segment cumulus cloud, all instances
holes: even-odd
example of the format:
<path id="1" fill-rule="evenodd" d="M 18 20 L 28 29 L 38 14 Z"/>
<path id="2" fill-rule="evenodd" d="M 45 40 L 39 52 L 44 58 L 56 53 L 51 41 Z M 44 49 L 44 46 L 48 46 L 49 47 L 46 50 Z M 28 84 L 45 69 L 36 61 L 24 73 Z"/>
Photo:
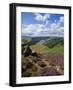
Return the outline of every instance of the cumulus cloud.
<path id="1" fill-rule="evenodd" d="M 47 20 L 45 19 L 48 18 L 48 15 L 41 16 L 40 14 L 38 15 L 36 15 L 36 17 L 39 22 L 40 19 L 41 21 L 43 17 L 44 18 L 43 21 L 45 21 L 46 20 L 48 24 L 49 23 L 49 24 L 50 25 L 45 24 L 41 23 L 43 24 L 32 24 L 26 25 L 22 25 L 22 36 L 36 37 L 42 37 L 43 35 L 43 37 L 47 36 L 51 36 L 64 37 L 64 26 L 61 26 L 61 23 L 64 23 L 64 17 L 60 17 L 58 21 L 55 20 L 54 22 L 50 23 L 49 22 L 51 22 Z"/>
<path id="2" fill-rule="evenodd" d="M 26 27 L 23 27 L 22 30 L 22 35 L 25 36 L 35 37 L 46 36 L 61 36 L 62 37 L 64 33 L 64 27 L 57 27 L 59 28 L 53 27 L 48 27 L 44 25 L 40 24 L 33 24 L 31 25 L 26 25 Z"/>
<path id="3" fill-rule="evenodd" d="M 22 36 L 25 36 L 23 35 L 28 36 L 33 35 L 36 29 L 35 25 L 31 24 L 29 25 L 23 25 L 22 28 Z"/>
<path id="4" fill-rule="evenodd" d="M 43 22 L 50 18 L 50 14 L 45 14 L 43 15 L 39 13 L 34 13 L 35 17 L 35 20 L 39 21 L 43 21 Z"/>
<path id="5" fill-rule="evenodd" d="M 64 16 L 60 17 L 59 22 L 64 22 L 64 17 L 62 17 Z"/>

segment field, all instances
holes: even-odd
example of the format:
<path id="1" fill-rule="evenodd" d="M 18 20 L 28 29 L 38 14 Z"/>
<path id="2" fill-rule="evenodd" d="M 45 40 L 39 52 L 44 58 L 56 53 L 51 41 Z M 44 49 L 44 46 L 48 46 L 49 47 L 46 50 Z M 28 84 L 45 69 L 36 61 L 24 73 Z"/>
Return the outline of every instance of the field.
<path id="1" fill-rule="evenodd" d="M 21 60 L 22 66 L 21 70 L 22 68 L 21 72 L 22 71 L 21 73 L 22 77 L 29 77 L 44 76 L 55 76 L 64 75 L 64 38 L 56 37 L 36 37 L 30 38 L 26 37 L 22 37 L 22 46 L 21 44 L 22 48 L 22 58 Z"/>

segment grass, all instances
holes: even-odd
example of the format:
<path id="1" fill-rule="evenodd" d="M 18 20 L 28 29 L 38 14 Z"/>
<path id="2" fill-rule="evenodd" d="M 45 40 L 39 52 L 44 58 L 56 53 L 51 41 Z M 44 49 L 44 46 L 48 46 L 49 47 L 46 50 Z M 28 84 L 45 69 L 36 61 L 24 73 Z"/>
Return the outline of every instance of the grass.
<path id="1" fill-rule="evenodd" d="M 42 53 L 40 54 L 44 53 L 47 54 L 45 53 L 49 53 L 54 54 L 52 53 L 59 54 L 63 54 L 64 52 L 64 46 L 63 45 L 55 46 L 54 48 L 50 48 L 44 45 L 40 45 L 36 44 L 37 45 L 32 45 L 31 48 L 32 50 L 37 52 L 38 53 Z"/>
<path id="2" fill-rule="evenodd" d="M 38 53 L 43 54 L 48 54 L 49 53 L 54 54 L 52 53 L 59 54 L 64 54 L 64 43 L 58 39 L 56 40 L 51 40 L 48 42 L 45 43 L 47 44 L 42 44 L 40 45 L 36 43 L 37 44 L 32 44 L 31 47 L 32 50 Z M 22 38 L 22 41 L 26 43 L 32 43 L 32 38 Z M 26 46 L 25 45 L 25 47 L 26 47 Z M 50 48 L 51 47 L 53 48 Z"/>
<path id="3" fill-rule="evenodd" d="M 30 38 L 22 38 L 22 42 L 28 43 L 32 41 L 32 39 Z"/>
<path id="4" fill-rule="evenodd" d="M 38 53 L 47 53 L 47 52 L 49 48 L 48 47 L 44 45 L 40 45 L 36 44 L 37 45 L 32 45 L 31 48 L 32 50 Z"/>

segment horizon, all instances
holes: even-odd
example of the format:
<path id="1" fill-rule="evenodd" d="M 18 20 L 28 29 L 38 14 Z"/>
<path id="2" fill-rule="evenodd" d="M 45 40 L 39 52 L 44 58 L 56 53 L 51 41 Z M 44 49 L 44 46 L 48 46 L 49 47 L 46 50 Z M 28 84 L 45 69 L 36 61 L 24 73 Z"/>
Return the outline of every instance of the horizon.
<path id="1" fill-rule="evenodd" d="M 23 37 L 26 38 L 49 38 L 53 37 L 60 38 L 65 38 L 62 36 L 21 36 L 23 39 Z"/>

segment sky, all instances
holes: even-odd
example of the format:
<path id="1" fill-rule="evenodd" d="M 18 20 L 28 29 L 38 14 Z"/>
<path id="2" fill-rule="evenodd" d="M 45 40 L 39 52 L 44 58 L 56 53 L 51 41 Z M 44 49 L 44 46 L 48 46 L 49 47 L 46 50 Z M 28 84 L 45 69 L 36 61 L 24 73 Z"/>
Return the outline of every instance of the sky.
<path id="1" fill-rule="evenodd" d="M 22 12 L 21 15 L 21 27 L 22 31 L 21 29 L 22 33 L 21 31 L 22 35 L 22 36 L 35 37 L 42 37 L 53 36 L 56 37 L 54 36 L 59 37 L 64 37 L 64 15 L 62 14 L 58 14 L 44 13 L 36 13 L 26 12 Z"/>

